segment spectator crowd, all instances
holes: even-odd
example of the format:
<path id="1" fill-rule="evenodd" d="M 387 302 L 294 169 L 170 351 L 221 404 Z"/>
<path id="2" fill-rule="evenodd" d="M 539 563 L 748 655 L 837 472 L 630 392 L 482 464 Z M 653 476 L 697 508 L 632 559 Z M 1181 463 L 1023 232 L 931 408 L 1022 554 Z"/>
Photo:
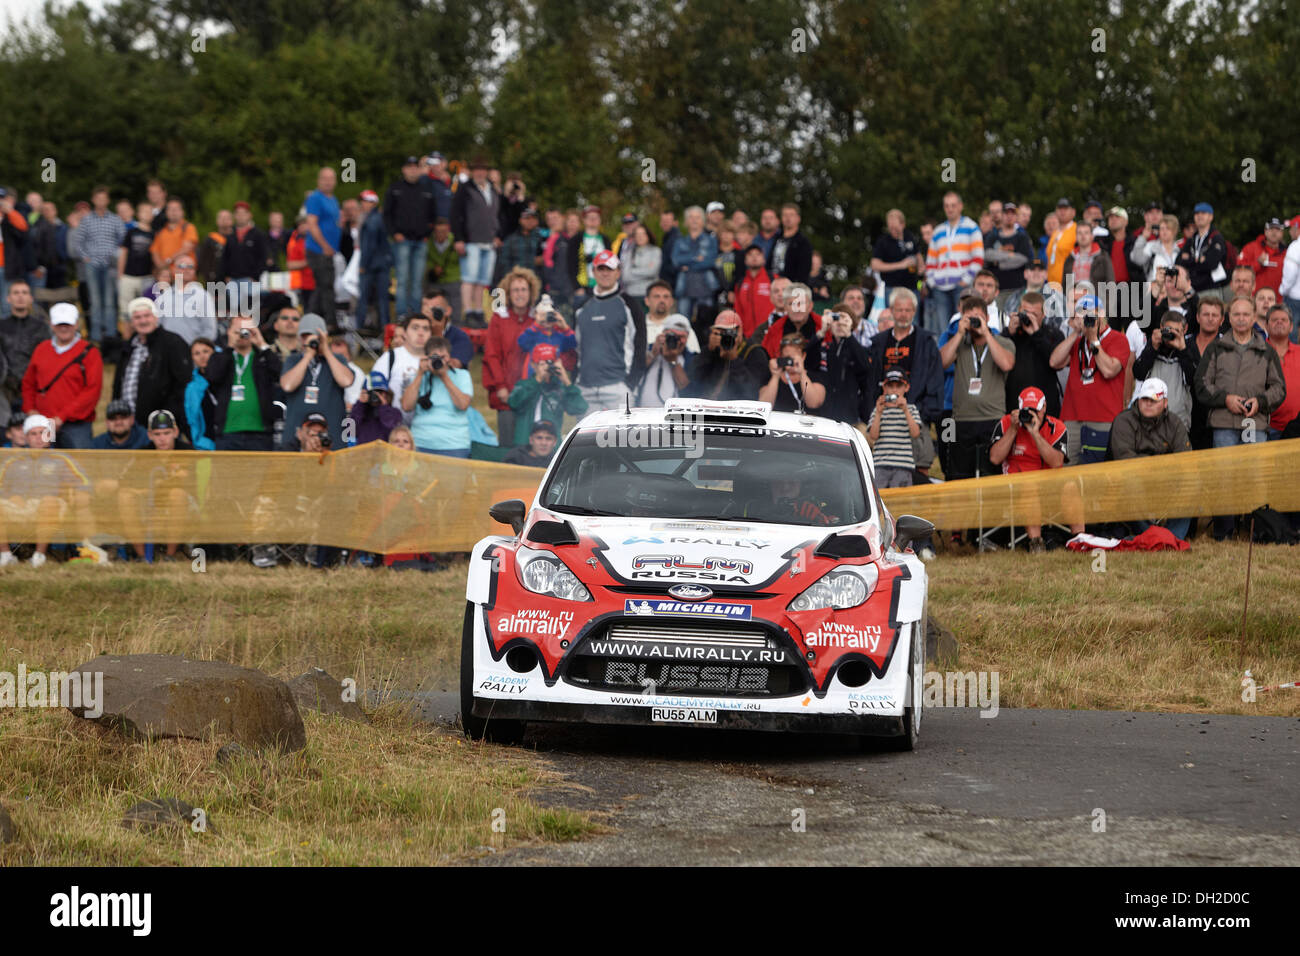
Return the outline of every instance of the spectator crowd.
<path id="1" fill-rule="evenodd" d="M 1002 199 L 969 216 L 957 191 L 942 195 L 938 215 L 913 231 L 900 209 L 886 212 L 884 229 L 856 263 L 824 264 L 794 202 L 748 214 L 717 202 L 654 214 L 544 205 L 531 195 L 521 173 L 495 170 L 483 159 L 453 164 L 435 154 L 407 157 L 387 188 L 340 198 L 335 170 L 324 167 L 289 227 L 279 211 L 259 225 L 246 201 L 215 213 L 214 229 L 201 235 L 180 198 L 153 179 L 139 203 L 98 186 L 66 215 L 41 194 L 0 189 L 0 415 L 7 421 L 6 446 L 104 449 L 322 450 L 383 439 L 428 454 L 545 466 L 554 452 L 566 417 L 631 405 L 660 406 L 673 397 L 762 401 L 859 426 L 875 450 L 879 484 L 887 487 L 1051 468 L 1296 437 L 1300 396 L 1300 216 L 1270 219 L 1237 246 L 1215 228 L 1215 208 L 1201 201 L 1185 224 L 1153 202 L 1139 210 L 1063 198 L 1037 223 L 1030 205 Z M 1196 532 L 1188 518 L 1153 514 L 1179 539 Z M 112 385 L 100 435 L 96 419 L 109 367 Z M 1232 515 L 1213 521 L 1216 539 L 1236 533 Z M 1029 527 L 1025 546 L 1044 549 L 1043 528 Z M 475 388 L 483 389 L 493 422 L 473 407 Z M 987 535 L 966 536 L 978 548 L 995 547 Z"/>

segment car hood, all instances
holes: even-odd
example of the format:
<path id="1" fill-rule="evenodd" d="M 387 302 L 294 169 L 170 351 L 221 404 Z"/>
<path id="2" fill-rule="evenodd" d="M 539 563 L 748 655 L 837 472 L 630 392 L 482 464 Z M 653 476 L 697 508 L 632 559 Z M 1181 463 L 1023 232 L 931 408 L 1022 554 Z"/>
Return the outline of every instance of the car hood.
<path id="1" fill-rule="evenodd" d="M 867 536 L 874 557 L 879 557 L 879 533 L 873 522 L 841 529 L 759 523 L 741 523 L 659 519 L 589 518 L 555 514 L 556 518 L 571 522 L 579 536 L 588 539 L 614 575 L 626 581 L 667 586 L 683 582 L 735 588 L 756 587 L 769 583 L 789 568 L 796 553 L 819 543 L 832 533 Z"/>

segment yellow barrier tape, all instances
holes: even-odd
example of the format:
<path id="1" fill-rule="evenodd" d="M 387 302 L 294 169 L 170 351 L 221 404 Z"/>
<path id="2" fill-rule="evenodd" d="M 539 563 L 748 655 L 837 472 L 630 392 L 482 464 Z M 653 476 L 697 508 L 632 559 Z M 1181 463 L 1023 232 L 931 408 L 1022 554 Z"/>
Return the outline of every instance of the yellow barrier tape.
<path id="1" fill-rule="evenodd" d="M 511 497 L 531 501 L 542 473 L 539 469 L 413 453 L 378 442 L 320 455 L 300 453 L 0 450 L 0 539 L 12 542 L 252 543 L 319 544 L 381 552 L 466 551 L 482 536 L 508 530 L 487 516 L 491 504 Z M 1300 511 L 1300 441 L 1287 441 L 881 491 L 892 514 L 915 513 L 947 529 L 1053 523 L 1062 524 L 1245 513 L 1266 504 L 1280 511 Z"/>

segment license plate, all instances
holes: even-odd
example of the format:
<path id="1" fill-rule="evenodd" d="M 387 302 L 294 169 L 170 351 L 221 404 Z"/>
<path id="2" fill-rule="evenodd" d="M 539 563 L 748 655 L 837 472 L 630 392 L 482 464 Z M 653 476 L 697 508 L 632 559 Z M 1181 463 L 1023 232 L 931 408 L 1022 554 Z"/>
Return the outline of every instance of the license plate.
<path id="1" fill-rule="evenodd" d="M 681 723 L 717 723 L 717 711 L 709 709 L 686 708 L 652 707 L 652 722 Z"/>

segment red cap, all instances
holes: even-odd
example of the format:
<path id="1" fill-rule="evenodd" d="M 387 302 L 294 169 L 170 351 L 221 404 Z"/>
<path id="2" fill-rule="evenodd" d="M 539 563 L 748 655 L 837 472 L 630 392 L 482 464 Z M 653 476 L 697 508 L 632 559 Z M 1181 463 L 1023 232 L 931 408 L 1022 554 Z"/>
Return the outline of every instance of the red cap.
<path id="1" fill-rule="evenodd" d="M 365 190 L 360 193 L 360 200 L 367 202 L 378 202 L 379 198 L 376 192 L 372 190 Z"/>
<path id="2" fill-rule="evenodd" d="M 732 310 L 723 310 L 717 314 L 713 322 L 713 327 L 720 328 L 736 328 L 741 327 L 742 323 L 738 313 Z"/>
<path id="3" fill-rule="evenodd" d="M 552 361 L 556 359 L 558 354 L 558 350 L 556 346 L 549 344 L 538 344 L 533 347 L 530 353 L 530 358 L 532 362 L 548 361 Z"/>
<path id="4" fill-rule="evenodd" d="M 1288 226 L 1293 227 L 1300 227 L 1300 215 L 1297 215 L 1288 221 Z"/>
<path id="5" fill-rule="evenodd" d="M 610 251 L 606 250 L 597 254 L 594 260 L 593 264 L 595 268 L 606 267 L 615 270 L 620 268 L 619 258 Z"/>
<path id="6" fill-rule="evenodd" d="M 1039 389 L 1035 387 L 1027 387 L 1019 394 L 1019 408 L 1023 409 L 1030 408 L 1040 411 L 1044 411 L 1046 406 L 1044 393 Z"/>
<path id="7" fill-rule="evenodd" d="M 245 201 L 241 200 L 237 201 L 233 204 L 233 209 L 243 208 L 251 211 L 251 207 L 249 203 Z"/>

